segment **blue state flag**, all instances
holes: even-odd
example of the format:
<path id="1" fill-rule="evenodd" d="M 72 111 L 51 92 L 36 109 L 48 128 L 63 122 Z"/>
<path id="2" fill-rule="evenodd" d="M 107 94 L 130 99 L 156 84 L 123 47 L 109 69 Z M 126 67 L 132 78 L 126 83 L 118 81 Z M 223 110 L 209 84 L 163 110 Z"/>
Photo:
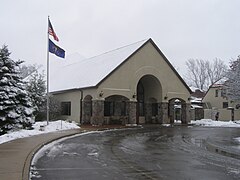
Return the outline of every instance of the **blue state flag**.
<path id="1" fill-rule="evenodd" d="M 49 39 L 49 52 L 53 53 L 54 54 L 59 57 L 64 58 L 65 58 L 65 51 L 61 48 L 56 45 Z"/>

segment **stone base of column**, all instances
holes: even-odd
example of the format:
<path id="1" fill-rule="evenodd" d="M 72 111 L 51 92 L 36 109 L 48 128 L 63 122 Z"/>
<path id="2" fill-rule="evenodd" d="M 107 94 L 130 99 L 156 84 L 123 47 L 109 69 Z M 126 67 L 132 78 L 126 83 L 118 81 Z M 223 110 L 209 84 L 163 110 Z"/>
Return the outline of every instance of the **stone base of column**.
<path id="1" fill-rule="evenodd" d="M 182 103 L 182 124 L 186 124 L 190 123 L 191 119 L 190 116 L 191 118 L 190 114 L 191 115 L 190 109 L 191 111 L 191 105 L 188 103 Z"/>
<path id="2" fill-rule="evenodd" d="M 170 120 L 168 114 L 168 103 L 167 102 L 164 102 L 160 103 L 160 110 L 159 108 L 160 112 L 161 122 L 162 123 L 166 124 L 164 123 L 170 123 Z"/>
<path id="3" fill-rule="evenodd" d="M 174 116 L 175 112 L 174 105 L 175 104 L 174 101 L 170 101 L 169 104 L 168 108 L 170 109 L 168 109 L 169 113 L 168 116 L 169 114 L 169 120 L 172 125 L 174 122 L 175 117 Z"/>
<path id="4" fill-rule="evenodd" d="M 103 125 L 104 119 L 104 101 L 102 100 L 93 100 L 92 103 L 92 111 L 91 124 L 94 125 Z"/>
<path id="5" fill-rule="evenodd" d="M 129 106 L 129 124 L 136 124 L 137 123 L 136 114 L 137 102 L 133 101 L 129 101 L 128 104 L 129 104 L 128 108 Z"/>
<path id="6" fill-rule="evenodd" d="M 91 114 L 92 106 L 92 102 L 90 101 L 83 101 L 82 104 L 83 106 L 82 111 L 83 111 L 82 118 L 82 124 L 90 124 L 91 120 Z"/>

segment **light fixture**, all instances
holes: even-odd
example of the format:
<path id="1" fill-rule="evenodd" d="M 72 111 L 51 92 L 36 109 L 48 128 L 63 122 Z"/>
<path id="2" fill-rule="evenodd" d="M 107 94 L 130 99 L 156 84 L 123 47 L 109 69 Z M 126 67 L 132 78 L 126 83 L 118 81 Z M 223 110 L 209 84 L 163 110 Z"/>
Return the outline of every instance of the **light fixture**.
<path id="1" fill-rule="evenodd" d="M 103 92 L 102 90 L 99 94 L 99 97 L 102 97 L 104 93 Z"/>
<path id="2" fill-rule="evenodd" d="M 133 93 L 132 98 L 134 98 L 135 100 L 136 96 L 136 93 L 134 91 L 134 95 Z"/>

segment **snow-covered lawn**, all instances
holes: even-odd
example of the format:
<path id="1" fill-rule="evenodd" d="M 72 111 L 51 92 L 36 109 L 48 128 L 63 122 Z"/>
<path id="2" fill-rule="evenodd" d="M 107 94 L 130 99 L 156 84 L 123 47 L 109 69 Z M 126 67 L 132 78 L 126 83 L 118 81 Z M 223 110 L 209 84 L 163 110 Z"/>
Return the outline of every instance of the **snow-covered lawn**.
<path id="1" fill-rule="evenodd" d="M 238 137 L 233 139 L 236 141 L 240 144 L 240 137 Z"/>
<path id="2" fill-rule="evenodd" d="M 191 124 L 203 126 L 216 127 L 239 127 L 240 129 L 240 120 L 236 121 L 216 121 L 209 119 L 200 119 L 202 120 L 191 121 Z"/>
<path id="3" fill-rule="evenodd" d="M 48 126 L 46 121 L 40 122 L 36 122 L 33 126 L 34 129 L 32 130 L 21 130 L 13 132 L 10 132 L 1 136 L 0 137 L 0 144 L 16 139 L 21 138 L 27 137 L 40 134 L 52 132 L 63 130 L 80 128 L 75 122 L 71 123 L 64 121 L 59 120 L 57 121 L 49 122 L 49 124 Z M 43 131 L 40 130 L 40 126 L 45 126 Z"/>

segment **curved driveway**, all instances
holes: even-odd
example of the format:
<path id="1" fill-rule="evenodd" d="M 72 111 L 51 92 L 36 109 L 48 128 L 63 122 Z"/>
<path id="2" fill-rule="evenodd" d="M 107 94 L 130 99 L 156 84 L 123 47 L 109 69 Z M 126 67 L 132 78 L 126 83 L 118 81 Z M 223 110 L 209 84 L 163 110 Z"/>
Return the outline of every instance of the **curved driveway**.
<path id="1" fill-rule="evenodd" d="M 32 180 L 38 179 L 55 179 L 59 180 L 64 179 L 73 180 L 84 179 L 88 180 L 125 179 L 198 179 L 214 179 L 218 180 L 233 179 L 240 179 L 240 144 L 233 139 L 240 136 L 240 132 L 239 128 L 213 128 L 178 126 L 169 127 L 157 126 L 144 126 L 143 128 L 118 130 L 99 132 L 73 137 L 56 143 L 48 148 L 41 149 L 36 156 L 31 169 Z"/>

